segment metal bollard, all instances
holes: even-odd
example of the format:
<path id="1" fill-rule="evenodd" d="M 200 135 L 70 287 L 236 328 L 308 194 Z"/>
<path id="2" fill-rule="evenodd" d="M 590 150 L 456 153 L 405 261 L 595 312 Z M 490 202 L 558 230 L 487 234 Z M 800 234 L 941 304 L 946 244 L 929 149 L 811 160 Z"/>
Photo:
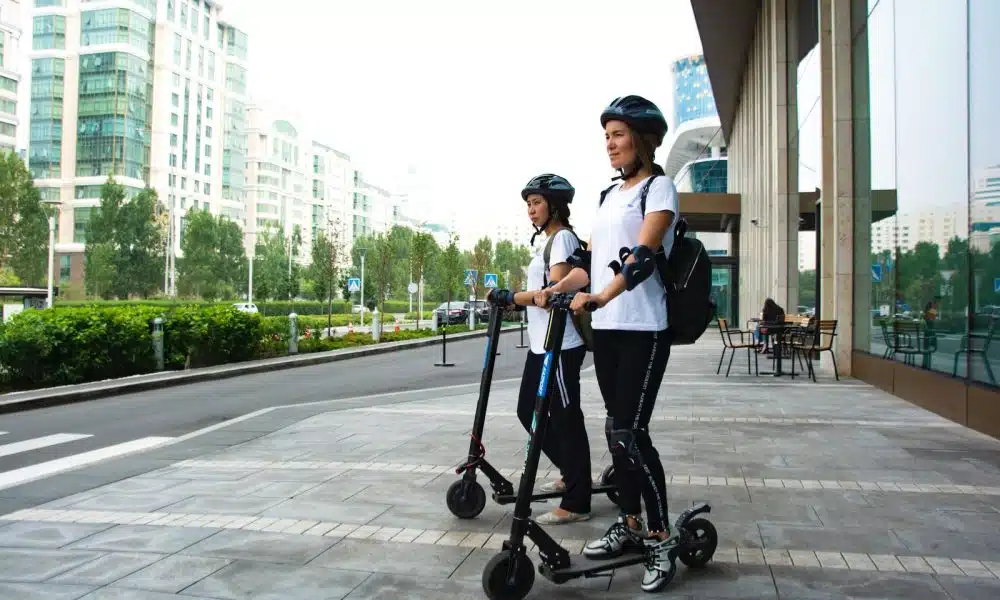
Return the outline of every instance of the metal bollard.
<path id="1" fill-rule="evenodd" d="M 468 322 L 468 326 L 470 331 L 475 330 L 475 305 L 473 304 L 470 308 Z"/>
<path id="2" fill-rule="evenodd" d="M 377 308 L 373 310 L 372 319 L 372 336 L 373 342 L 378 343 L 380 338 L 381 330 L 381 319 Z"/>
<path id="3" fill-rule="evenodd" d="M 153 322 L 154 326 L 152 336 L 154 353 L 157 371 L 163 371 L 165 367 L 164 345 L 163 322 L 163 317 L 156 317 Z"/>
<path id="4" fill-rule="evenodd" d="M 297 316 L 295 312 L 288 314 L 289 322 L 289 354 L 297 354 L 297 340 L 298 336 L 297 323 Z"/>
<path id="5" fill-rule="evenodd" d="M 430 328 L 432 333 L 436 334 L 438 327 L 438 312 L 434 311 L 431 318 L 431 324 Z"/>

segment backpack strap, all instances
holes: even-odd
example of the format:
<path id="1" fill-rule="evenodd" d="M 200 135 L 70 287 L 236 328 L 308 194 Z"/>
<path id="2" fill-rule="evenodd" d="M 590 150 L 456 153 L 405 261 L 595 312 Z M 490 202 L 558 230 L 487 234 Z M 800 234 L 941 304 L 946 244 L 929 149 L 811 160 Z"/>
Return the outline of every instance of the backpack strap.
<path id="1" fill-rule="evenodd" d="M 641 212 L 644 217 L 645 214 L 646 201 L 648 192 L 653 182 L 658 175 L 654 173 L 646 182 L 643 186 L 640 192 Z M 603 203 L 607 194 L 619 184 L 614 184 L 601 192 L 599 203 L 599 208 Z"/>
<path id="2" fill-rule="evenodd" d="M 577 240 L 581 247 L 586 248 L 586 244 L 581 240 L 580 240 L 575 231 L 569 228 L 565 228 L 559 230 L 548 239 L 544 248 L 543 255 L 544 264 L 543 265 L 543 287 L 547 287 L 548 283 L 547 274 L 549 267 L 552 246 L 556 236 L 563 231 L 569 231 Z"/>

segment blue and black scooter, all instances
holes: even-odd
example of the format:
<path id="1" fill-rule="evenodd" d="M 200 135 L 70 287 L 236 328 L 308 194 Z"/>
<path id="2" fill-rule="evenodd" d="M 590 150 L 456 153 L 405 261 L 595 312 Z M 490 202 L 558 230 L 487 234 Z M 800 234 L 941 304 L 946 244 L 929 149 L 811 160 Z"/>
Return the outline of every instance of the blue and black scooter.
<path id="1" fill-rule="evenodd" d="M 554 294 L 550 300 L 551 308 L 545 344 L 546 353 L 536 397 L 534 420 L 516 500 L 509 539 L 503 542 L 502 551 L 493 557 L 484 568 L 482 582 L 485 593 L 492 600 L 520 600 L 528 594 L 534 582 L 534 567 L 526 552 L 525 537 L 530 538 L 538 548 L 542 563 L 538 571 L 557 585 L 579 577 L 594 577 L 622 567 L 648 563 L 652 558 L 646 548 L 631 549 L 619 557 L 600 560 L 587 559 L 583 556 L 573 557 L 530 518 L 530 503 L 542 446 L 541 442 L 546 432 L 549 408 L 552 400 L 551 365 L 558 363 L 565 327 L 567 312 L 574 294 Z M 717 530 L 708 519 L 697 515 L 711 511 L 709 504 L 701 503 L 684 510 L 675 522 L 675 529 L 680 532 L 680 541 L 670 557 L 670 579 L 676 571 L 675 559 L 679 559 L 690 568 L 702 568 L 712 559 L 718 543 Z M 585 309 L 595 310 L 591 302 Z"/>
<path id="2" fill-rule="evenodd" d="M 483 487 L 476 479 L 476 470 L 480 471 L 487 476 L 493 491 L 492 497 L 499 505 L 513 504 L 517 499 L 513 484 L 485 459 L 486 449 L 482 442 L 490 392 L 501 327 L 503 306 L 491 303 L 490 307 L 487 342 L 478 400 L 471 437 L 468 458 L 455 472 L 463 477 L 455 482 L 446 491 L 446 502 L 449 509 L 456 517 L 468 519 L 477 517 L 486 506 L 486 493 Z M 618 492 L 614 483 L 614 469 L 610 464 L 602 473 L 599 484 L 592 487 L 592 494 L 606 494 L 611 501 L 617 504 Z M 530 493 L 530 501 L 540 501 L 562 497 L 562 492 Z"/>

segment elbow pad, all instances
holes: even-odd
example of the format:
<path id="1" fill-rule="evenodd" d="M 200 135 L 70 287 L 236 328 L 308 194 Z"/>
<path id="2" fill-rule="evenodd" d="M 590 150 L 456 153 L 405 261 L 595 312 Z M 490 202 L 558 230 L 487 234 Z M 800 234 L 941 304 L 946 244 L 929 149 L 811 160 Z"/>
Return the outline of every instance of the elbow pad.
<path id="1" fill-rule="evenodd" d="M 640 245 L 632 249 L 631 254 L 635 257 L 635 262 L 624 264 L 621 270 L 626 283 L 626 290 L 631 291 L 654 273 L 656 266 L 654 253 L 646 246 Z"/>
<path id="2" fill-rule="evenodd" d="M 576 268 L 580 268 L 586 271 L 589 277 L 591 270 L 591 251 L 581 248 L 577 248 L 572 255 L 568 257 L 566 262 L 572 267 Z"/>

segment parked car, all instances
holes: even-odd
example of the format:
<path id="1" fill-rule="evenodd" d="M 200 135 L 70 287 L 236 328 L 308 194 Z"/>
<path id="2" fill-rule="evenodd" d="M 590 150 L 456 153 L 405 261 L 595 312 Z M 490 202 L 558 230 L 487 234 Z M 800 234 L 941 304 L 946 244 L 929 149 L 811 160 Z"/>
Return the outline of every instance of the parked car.
<path id="1" fill-rule="evenodd" d="M 475 306 L 476 318 L 477 322 L 482 323 L 487 322 L 489 318 L 489 313 L 490 309 L 489 305 L 486 300 L 475 300 Z"/>
<path id="2" fill-rule="evenodd" d="M 234 305 L 238 311 L 252 313 L 258 313 L 258 309 L 255 304 L 251 303 L 234 303 Z"/>
<path id="3" fill-rule="evenodd" d="M 438 323 L 443 324 L 457 324 L 467 322 L 469 313 L 471 307 L 469 302 L 461 301 L 453 301 L 450 303 L 444 302 L 432 311 L 437 315 Z"/>

